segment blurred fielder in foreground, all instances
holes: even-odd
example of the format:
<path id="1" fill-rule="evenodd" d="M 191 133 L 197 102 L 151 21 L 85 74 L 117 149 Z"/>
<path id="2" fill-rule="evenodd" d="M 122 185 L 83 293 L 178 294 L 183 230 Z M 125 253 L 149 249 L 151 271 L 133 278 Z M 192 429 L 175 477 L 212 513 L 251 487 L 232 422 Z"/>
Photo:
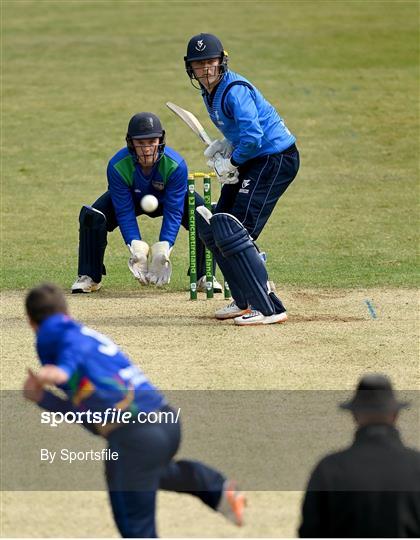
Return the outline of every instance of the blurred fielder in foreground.
<path id="1" fill-rule="evenodd" d="M 72 286 L 72 293 L 89 293 L 100 289 L 102 277 L 106 272 L 103 264 L 108 232 L 119 227 L 130 254 L 128 265 L 135 278 L 143 285 L 153 285 L 162 286 L 169 283 L 172 271 L 170 256 L 181 224 L 188 230 L 187 164 L 179 154 L 165 145 L 165 132 L 158 117 L 152 113 L 144 112 L 133 116 L 129 123 L 126 138 L 127 145 L 118 152 L 110 161 L 107 168 L 108 190 L 91 206 L 83 206 L 80 213 L 78 278 Z M 150 246 L 142 238 L 136 217 L 146 213 L 153 218 L 163 216 L 159 241 Z M 199 278 L 196 290 L 206 291 L 205 253 L 203 243 L 197 238 L 197 269 Z M 222 292 L 222 286 L 214 279 L 214 292 Z M 204 204 L 203 199 L 196 193 L 196 205 Z M 152 205 L 146 207 L 146 201 Z"/>
<path id="2" fill-rule="evenodd" d="M 129 423 L 83 424 L 93 433 L 107 438 L 109 451 L 118 453 L 118 459 L 106 461 L 106 476 L 111 504 L 116 524 L 123 537 L 156 537 L 155 511 L 157 490 L 161 489 L 191 494 L 199 498 L 209 507 L 220 512 L 237 525 L 242 525 L 245 496 L 236 490 L 233 482 L 228 481 L 221 473 L 197 461 L 185 460 L 173 461 L 181 440 L 180 424 L 177 420 L 169 422 L 144 422 L 144 415 L 153 412 L 174 413 L 163 395 L 110 339 L 70 318 L 63 293 L 53 284 L 44 284 L 31 290 L 26 298 L 26 309 L 30 324 L 36 333 L 36 348 L 42 367 L 36 374 L 30 371 L 24 386 L 24 396 L 46 410 L 62 413 L 84 411 L 99 412 L 104 415 L 107 409 L 117 409 L 131 414 Z M 47 385 L 56 386 L 64 392 L 68 399 L 62 399 L 43 388 Z M 142 423 L 136 421 L 142 412 Z"/>
<path id="3" fill-rule="evenodd" d="M 215 313 L 218 319 L 234 318 L 236 324 L 243 325 L 282 323 L 287 319 L 286 310 L 279 298 L 269 288 L 265 264 L 253 242 L 258 238 L 279 199 L 296 176 L 299 168 L 299 154 L 295 144 L 295 137 L 288 129 L 275 109 L 250 82 L 227 68 L 227 55 L 219 39 L 215 35 L 202 33 L 191 38 L 184 59 L 187 73 L 193 85 L 200 90 L 211 120 L 224 136 L 223 140 L 215 140 L 204 153 L 223 185 L 214 216 L 201 207 L 198 222 L 201 238 L 213 253 L 231 289 L 234 302 Z"/>
<path id="4" fill-rule="evenodd" d="M 420 537 L 420 452 L 405 447 L 395 426 L 400 410 L 410 404 L 396 400 L 390 381 L 386 376 L 374 374 L 361 378 L 354 399 L 340 405 L 343 409 L 351 411 L 357 427 L 355 440 L 349 448 L 325 457 L 316 467 L 310 478 L 302 510 L 302 521 L 299 531 L 300 537 Z"/>

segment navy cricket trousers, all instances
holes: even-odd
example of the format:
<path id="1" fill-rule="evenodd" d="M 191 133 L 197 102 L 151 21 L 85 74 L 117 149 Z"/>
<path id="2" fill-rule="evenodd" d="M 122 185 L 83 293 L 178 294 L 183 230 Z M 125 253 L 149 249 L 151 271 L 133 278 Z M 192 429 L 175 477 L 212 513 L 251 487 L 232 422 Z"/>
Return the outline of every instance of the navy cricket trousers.
<path id="1" fill-rule="evenodd" d="M 224 184 L 215 212 L 224 212 L 229 213 L 239 219 L 250 235 L 255 240 L 259 237 L 277 202 L 297 175 L 300 162 L 299 153 L 295 145 L 293 145 L 282 152 L 252 159 L 239 167 L 239 182 L 235 184 Z"/>
<path id="2" fill-rule="evenodd" d="M 114 230 L 119 226 L 110 194 L 108 190 L 93 203 L 92 207 L 98 210 L 104 214 L 106 218 L 106 223 L 107 231 L 110 232 Z M 206 271 L 205 266 L 205 248 L 196 231 L 197 274 L 199 278 L 205 275 Z M 139 201 L 135 200 L 134 204 L 136 217 L 143 215 L 154 218 L 163 216 L 163 206 L 159 205 L 156 211 L 152 213 L 145 213 L 140 206 Z M 184 203 L 184 209 L 181 224 L 187 231 L 189 229 L 188 216 L 188 192 L 186 192 Z M 89 274 L 90 266 L 86 264 L 84 260 L 79 260 L 78 269 L 79 275 Z M 203 198 L 197 193 L 195 193 L 195 206 L 204 205 Z M 106 273 L 105 266 L 102 274 Z M 83 249 L 79 251 L 83 254 Z"/>
<path id="3" fill-rule="evenodd" d="M 156 494 L 158 489 L 190 494 L 199 498 L 208 506 L 216 510 L 222 494 L 225 477 L 219 472 L 198 461 L 188 460 L 173 461 L 181 440 L 180 423 L 128 424 L 112 432 L 108 437 L 110 451 L 118 452 L 118 461 L 106 461 L 106 477 L 114 519 L 122 537 L 131 538 L 157 537 L 155 517 L 156 505 Z M 172 411 L 167 405 L 161 410 Z"/>

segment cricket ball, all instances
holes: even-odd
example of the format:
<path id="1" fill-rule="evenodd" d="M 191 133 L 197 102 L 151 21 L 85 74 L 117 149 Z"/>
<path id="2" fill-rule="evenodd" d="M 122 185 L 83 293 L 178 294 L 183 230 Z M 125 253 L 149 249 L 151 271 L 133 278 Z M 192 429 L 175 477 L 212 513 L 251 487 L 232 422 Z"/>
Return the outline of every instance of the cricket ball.
<path id="1" fill-rule="evenodd" d="M 146 195 L 141 199 L 140 204 L 142 209 L 147 213 L 151 213 L 155 211 L 158 207 L 158 201 L 156 197 L 155 196 L 148 194 L 150 195 Z"/>

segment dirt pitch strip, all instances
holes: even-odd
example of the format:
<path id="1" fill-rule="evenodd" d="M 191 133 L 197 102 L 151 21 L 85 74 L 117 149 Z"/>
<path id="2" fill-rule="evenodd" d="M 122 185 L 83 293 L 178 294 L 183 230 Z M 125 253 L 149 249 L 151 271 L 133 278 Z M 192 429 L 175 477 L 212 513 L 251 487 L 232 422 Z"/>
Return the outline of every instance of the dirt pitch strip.
<path id="1" fill-rule="evenodd" d="M 414 389 L 419 387 L 417 328 L 417 291 L 404 289 L 334 290 L 281 290 L 281 296 L 289 311 L 289 320 L 286 324 L 247 328 L 234 326 L 232 322 L 218 322 L 213 317 L 213 311 L 225 303 L 224 299 L 189 301 L 186 293 L 169 293 L 144 289 L 136 293 L 114 293 L 106 289 L 90 295 L 67 295 L 72 316 L 108 335 L 136 361 L 157 385 L 164 389 L 341 389 L 353 388 L 356 378 L 365 371 L 384 371 L 391 376 L 397 388 Z M 3 327 L 3 370 L 2 389 L 20 389 L 26 366 L 37 366 L 32 333 L 25 320 L 23 308 L 24 292 L 3 292 L 2 297 Z M 367 299 L 373 304 L 377 317 L 373 319 L 366 304 Z"/>
<path id="2" fill-rule="evenodd" d="M 358 377 L 366 371 L 380 371 L 389 374 L 397 388 L 411 390 L 420 389 L 418 338 L 417 291 L 408 289 L 312 290 L 287 289 L 280 292 L 289 311 L 288 324 L 262 327 L 241 328 L 214 320 L 211 312 L 224 304 L 223 300 L 189 302 L 187 293 L 141 290 L 135 293 L 115 293 L 105 289 L 93 295 L 67 296 L 72 316 L 113 338 L 162 389 L 352 389 Z M 190 497 L 164 493 L 159 494 L 158 532 L 163 536 L 188 536 L 231 537 L 253 537 L 294 536 L 299 518 L 301 492 L 250 492 L 246 528 L 237 529 Z M 62 508 L 66 509 L 66 536 L 118 536 L 112 520 L 105 492 L 4 492 L 2 506 L 2 536 L 17 537 L 64 536 Z M 32 335 L 23 313 L 24 291 L 2 292 L 2 389 L 20 389 L 27 366 L 37 367 Z M 370 301 L 373 312 L 369 310 L 366 300 Z"/>

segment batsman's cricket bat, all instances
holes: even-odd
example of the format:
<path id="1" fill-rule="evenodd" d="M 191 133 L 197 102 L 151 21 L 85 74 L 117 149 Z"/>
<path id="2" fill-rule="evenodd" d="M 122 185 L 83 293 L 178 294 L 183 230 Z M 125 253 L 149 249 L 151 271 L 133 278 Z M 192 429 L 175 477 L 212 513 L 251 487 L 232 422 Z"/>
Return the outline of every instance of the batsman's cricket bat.
<path id="1" fill-rule="evenodd" d="M 200 139 L 206 146 L 210 146 L 212 142 L 211 138 L 209 136 L 197 118 L 190 112 L 178 106 L 171 102 L 167 102 L 166 104 L 169 109 L 173 112 L 187 124 L 190 128 Z M 216 169 L 216 174 L 220 181 L 231 183 L 236 183 L 237 181 L 237 173 L 229 173 L 224 177 L 220 177 Z M 224 157 L 220 152 L 214 153 L 213 159 L 220 157 Z M 232 182 L 233 178 L 236 178 L 236 182 Z"/>
<path id="2" fill-rule="evenodd" d="M 167 102 L 166 106 L 187 124 L 190 128 L 200 139 L 205 145 L 209 146 L 213 142 L 201 124 L 195 116 L 190 112 L 182 108 L 171 102 Z"/>

